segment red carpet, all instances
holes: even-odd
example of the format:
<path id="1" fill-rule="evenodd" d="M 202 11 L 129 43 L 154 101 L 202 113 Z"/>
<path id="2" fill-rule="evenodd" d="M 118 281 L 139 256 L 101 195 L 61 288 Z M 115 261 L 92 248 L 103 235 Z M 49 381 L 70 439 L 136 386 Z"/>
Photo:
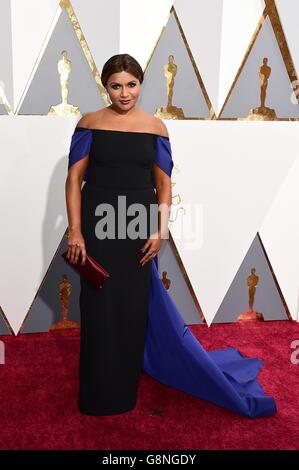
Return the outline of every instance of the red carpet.
<path id="1" fill-rule="evenodd" d="M 0 366 L 0 389 L 1 411 L 0 449 L 101 449 L 105 450 L 126 449 L 162 450 L 195 449 L 298 449 L 299 395 L 299 366 L 291 363 L 291 342 L 299 339 L 299 323 L 282 321 L 248 325 L 231 324 L 207 326 L 192 326 L 191 329 L 207 350 L 235 346 L 245 355 L 264 359 L 265 365 L 258 377 L 267 394 L 275 397 L 278 409 L 277 416 L 252 420 L 235 414 L 180 391 L 165 386 L 143 373 L 139 389 L 138 407 L 127 413 L 113 416 L 93 417 L 80 414 L 77 409 L 77 376 L 79 341 L 78 331 L 69 331 L 53 334 L 28 334 L 17 337 L 2 336 L 1 340 L 5 343 L 6 363 Z"/>

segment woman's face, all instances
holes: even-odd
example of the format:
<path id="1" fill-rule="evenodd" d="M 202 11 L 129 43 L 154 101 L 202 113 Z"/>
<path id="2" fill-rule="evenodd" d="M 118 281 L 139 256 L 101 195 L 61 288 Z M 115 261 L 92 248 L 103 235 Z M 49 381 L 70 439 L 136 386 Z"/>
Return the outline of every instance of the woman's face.
<path id="1" fill-rule="evenodd" d="M 138 79 L 133 75 L 127 72 L 123 71 L 121 72 L 115 73 L 110 76 L 106 85 L 106 88 L 111 100 L 113 106 L 118 108 L 123 111 L 127 110 L 127 111 L 135 105 L 139 97 L 141 85 Z"/>

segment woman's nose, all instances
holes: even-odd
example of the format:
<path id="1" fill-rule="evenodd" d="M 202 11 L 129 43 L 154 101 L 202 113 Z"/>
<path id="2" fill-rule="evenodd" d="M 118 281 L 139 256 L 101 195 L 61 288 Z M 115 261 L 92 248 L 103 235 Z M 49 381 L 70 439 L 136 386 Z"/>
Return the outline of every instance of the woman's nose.
<path id="1" fill-rule="evenodd" d="M 128 92 L 127 92 L 126 88 L 122 88 L 121 95 L 122 98 L 126 98 L 128 96 Z"/>

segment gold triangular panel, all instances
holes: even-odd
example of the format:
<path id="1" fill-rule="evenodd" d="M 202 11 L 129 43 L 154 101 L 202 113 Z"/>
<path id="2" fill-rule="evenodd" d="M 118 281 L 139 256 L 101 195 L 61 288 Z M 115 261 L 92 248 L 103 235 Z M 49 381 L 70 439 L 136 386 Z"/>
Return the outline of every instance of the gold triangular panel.
<path id="1" fill-rule="evenodd" d="M 286 41 L 276 16 L 272 18 L 267 13 L 269 9 L 266 8 L 252 39 L 224 105 L 219 115 L 220 119 L 278 120 L 299 119 L 299 108 L 297 99 L 292 87 L 292 81 L 295 77 L 293 67 L 290 63 L 290 57 Z"/>
<path id="2" fill-rule="evenodd" d="M 209 119 L 215 116 L 213 109 L 185 36 L 174 8 L 172 7 L 167 24 L 162 31 L 148 63 L 145 69 L 145 76 L 142 95 L 140 99 L 140 106 L 148 112 L 162 119 Z"/>
<path id="3" fill-rule="evenodd" d="M 99 75 L 93 62 L 85 40 L 70 3 L 67 1 L 68 8 L 63 8 L 51 33 L 47 39 L 46 44 L 36 63 L 36 68 L 33 72 L 17 110 L 17 114 L 30 115 L 34 114 L 43 115 L 79 115 L 102 108 L 105 104 L 102 87 L 99 81 Z"/>
<path id="4" fill-rule="evenodd" d="M 212 322 L 213 323 L 228 323 L 237 321 L 244 323 L 260 322 L 272 320 L 281 320 L 292 319 L 285 302 L 259 235 L 257 234 L 245 256 Z"/>
<path id="5" fill-rule="evenodd" d="M 45 275 L 40 287 L 20 328 L 19 333 L 26 333 L 45 332 L 70 328 L 79 328 L 80 322 L 79 300 L 80 286 L 80 275 L 62 258 L 61 254 L 67 250 L 67 238 L 64 236 L 60 244 Z"/>

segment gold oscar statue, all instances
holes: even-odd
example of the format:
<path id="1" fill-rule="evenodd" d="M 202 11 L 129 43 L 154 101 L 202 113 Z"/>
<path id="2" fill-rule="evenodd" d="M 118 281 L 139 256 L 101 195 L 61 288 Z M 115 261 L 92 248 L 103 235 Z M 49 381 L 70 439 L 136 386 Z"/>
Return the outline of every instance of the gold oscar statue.
<path id="1" fill-rule="evenodd" d="M 244 312 L 237 317 L 237 321 L 241 322 L 246 321 L 264 321 L 264 318 L 262 313 L 254 311 L 253 308 L 254 300 L 256 289 L 256 287 L 259 281 L 259 276 L 256 275 L 256 270 L 257 269 L 253 268 L 251 270 L 251 274 L 248 276 L 247 281 L 248 290 L 249 298 L 249 310 L 246 312 Z"/>
<path id="2" fill-rule="evenodd" d="M 171 282 L 172 281 L 168 278 L 167 277 L 167 271 L 163 271 L 162 274 L 162 279 L 161 279 L 164 286 L 166 290 L 168 290 L 170 286 Z"/>
<path id="3" fill-rule="evenodd" d="M 63 274 L 63 280 L 58 284 L 59 289 L 59 293 L 61 302 L 62 320 L 58 322 L 52 324 L 50 330 L 57 330 L 69 328 L 80 328 L 79 323 L 72 321 L 68 320 L 69 300 L 72 288 L 71 284 L 68 279 L 66 274 Z"/>
<path id="4" fill-rule="evenodd" d="M 184 114 L 182 108 L 178 108 L 172 104 L 174 84 L 174 79 L 176 75 L 177 71 L 177 65 L 175 65 L 173 61 L 174 57 L 173 55 L 168 55 L 168 63 L 164 65 L 164 74 L 166 78 L 167 96 L 167 106 L 164 106 L 157 109 L 155 116 L 164 119 L 184 119 Z"/>
<path id="5" fill-rule="evenodd" d="M 81 114 L 79 108 L 67 103 L 68 92 L 69 84 L 69 78 L 71 71 L 72 67 L 72 63 L 67 57 L 67 51 L 63 50 L 61 54 L 62 58 L 58 61 L 58 72 L 60 76 L 60 80 L 62 101 L 60 104 L 51 107 L 47 115 L 57 115 L 61 116 Z"/>
<path id="6" fill-rule="evenodd" d="M 268 85 L 268 81 L 271 73 L 271 67 L 268 66 L 268 58 L 265 57 L 262 64 L 259 69 L 260 89 L 260 98 L 261 104 L 259 107 L 251 109 L 246 119 L 253 120 L 276 120 L 277 118 L 276 114 L 274 109 L 269 108 L 265 106 L 266 94 Z"/>

